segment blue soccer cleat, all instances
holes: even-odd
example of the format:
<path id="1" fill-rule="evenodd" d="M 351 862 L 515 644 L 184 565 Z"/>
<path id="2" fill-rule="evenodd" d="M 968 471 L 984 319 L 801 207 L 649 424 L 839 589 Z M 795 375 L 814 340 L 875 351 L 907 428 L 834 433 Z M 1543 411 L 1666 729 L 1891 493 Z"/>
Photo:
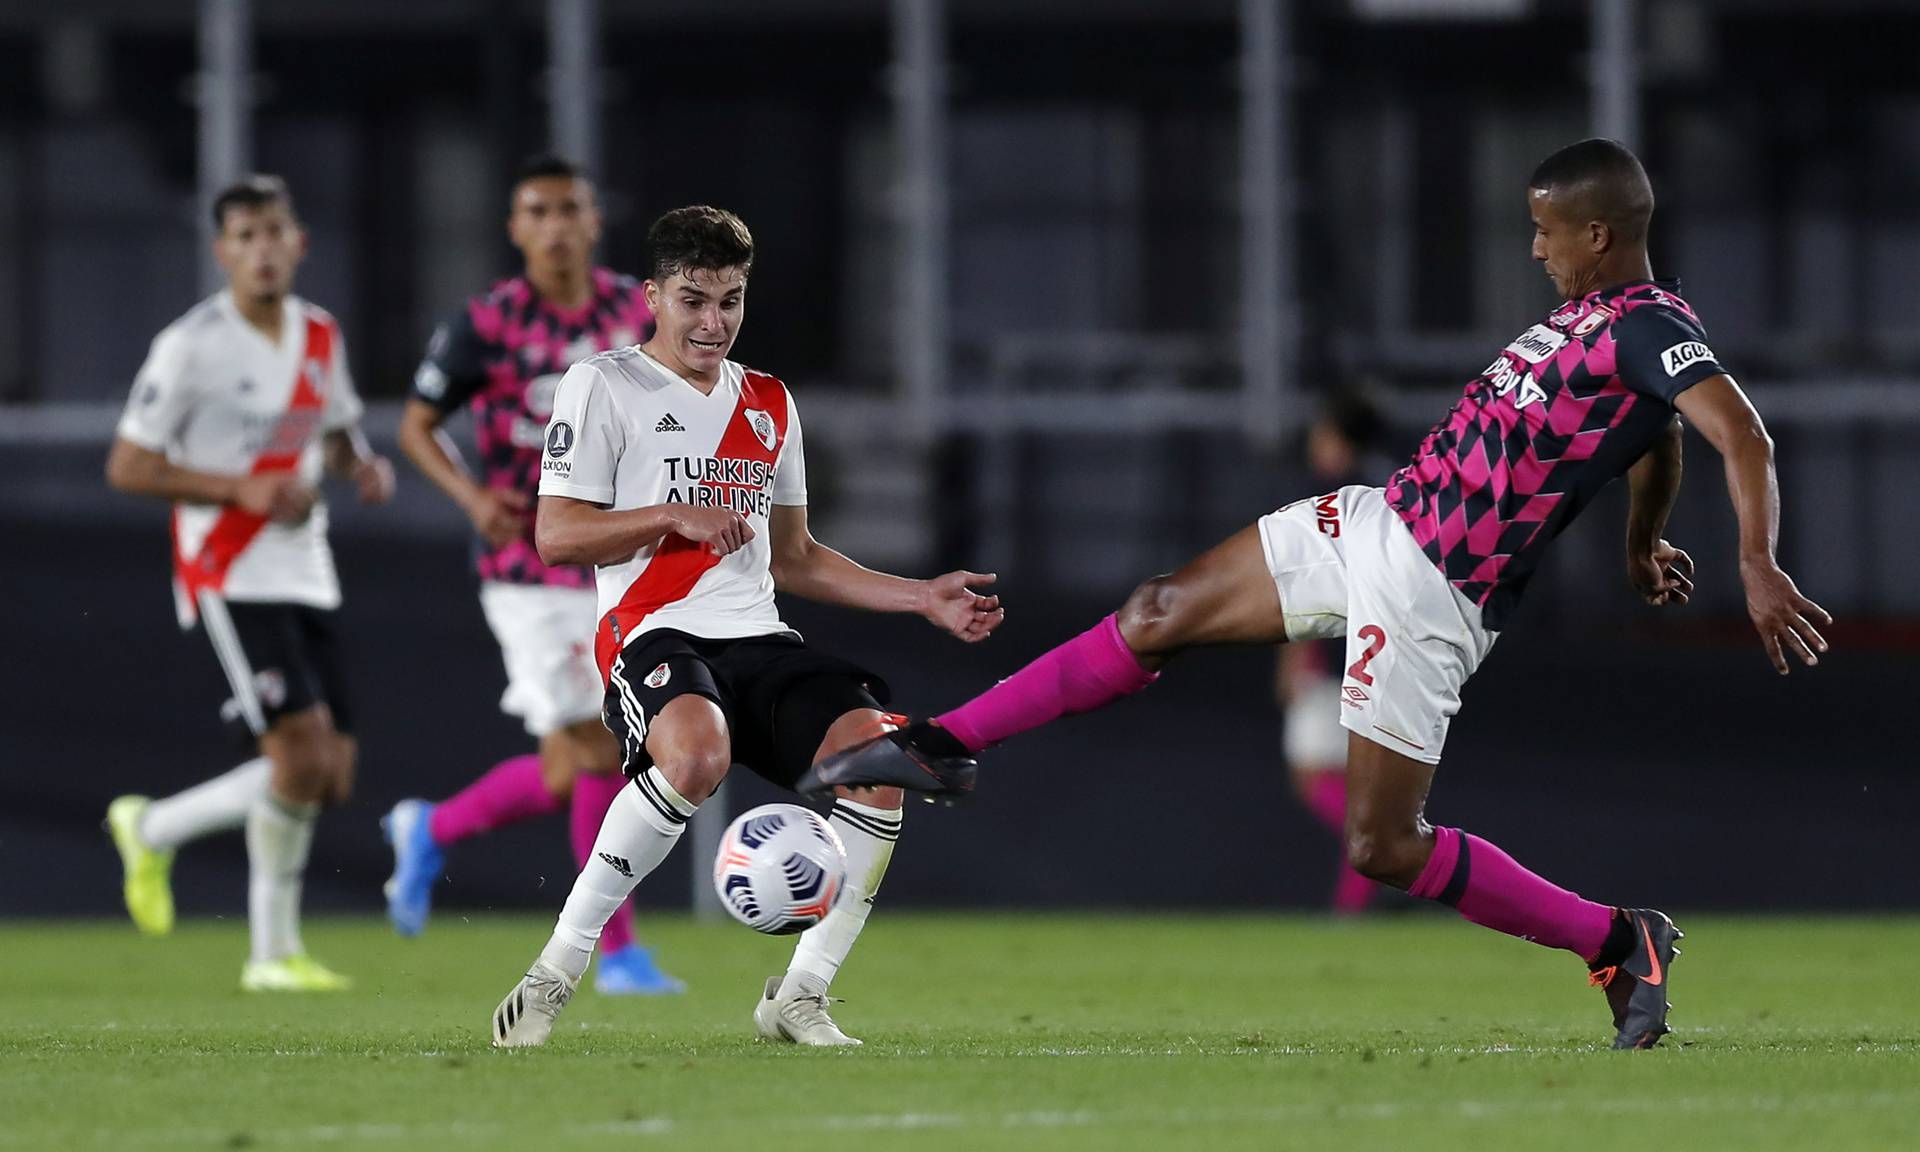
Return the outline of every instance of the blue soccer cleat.
<path id="1" fill-rule="evenodd" d="M 383 836 L 392 847 L 395 861 L 394 872 L 384 885 L 389 918 L 398 934 L 404 937 L 418 936 L 424 929 L 431 910 L 432 888 L 441 876 L 444 866 L 444 852 L 430 835 L 430 819 L 435 806 L 423 800 L 409 799 L 399 802 L 381 821 Z"/>
<path id="2" fill-rule="evenodd" d="M 648 949 L 638 944 L 630 944 L 599 958 L 595 974 L 594 988 L 597 993 L 605 995 L 671 995 L 683 993 L 686 987 L 684 982 L 660 970 Z"/>

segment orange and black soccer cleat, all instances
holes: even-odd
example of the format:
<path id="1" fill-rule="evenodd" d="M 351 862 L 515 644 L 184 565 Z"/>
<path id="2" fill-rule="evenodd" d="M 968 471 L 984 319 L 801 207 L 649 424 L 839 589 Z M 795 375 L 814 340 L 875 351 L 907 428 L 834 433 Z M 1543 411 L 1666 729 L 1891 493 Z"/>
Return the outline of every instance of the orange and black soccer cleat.
<path id="1" fill-rule="evenodd" d="M 1617 1034 L 1612 1046 L 1615 1050 L 1653 1048 L 1670 1029 L 1665 1022 L 1671 1006 L 1667 999 L 1669 972 L 1673 959 L 1681 953 L 1675 943 L 1685 936 L 1664 913 L 1649 909 L 1622 909 L 1634 931 L 1634 944 L 1626 957 L 1618 964 L 1592 969 L 1589 984 L 1605 989 Z"/>
<path id="2" fill-rule="evenodd" d="M 918 721 L 857 744 L 812 766 L 793 787 L 802 794 L 820 794 L 839 786 L 854 787 L 892 786 L 927 795 L 952 798 L 973 792 L 977 776 L 977 762 L 950 733 L 926 721 Z"/>

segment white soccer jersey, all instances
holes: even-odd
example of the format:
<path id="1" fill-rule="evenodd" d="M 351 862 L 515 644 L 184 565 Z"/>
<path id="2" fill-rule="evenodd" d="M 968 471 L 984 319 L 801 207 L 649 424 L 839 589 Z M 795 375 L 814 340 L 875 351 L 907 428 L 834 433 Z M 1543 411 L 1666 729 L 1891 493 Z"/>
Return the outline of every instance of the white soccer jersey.
<path id="1" fill-rule="evenodd" d="M 779 379 L 726 361 L 712 394 L 705 394 L 636 347 L 596 355 L 572 366 L 558 387 L 546 440 L 540 492 L 623 510 L 673 503 L 733 508 L 747 518 L 756 535 L 745 547 L 723 558 L 673 533 L 623 561 L 597 567 L 599 625 L 595 649 L 604 676 L 617 651 L 643 632 L 670 628 L 702 638 L 731 639 L 786 631 L 774 604 L 769 517 L 772 505 L 805 505 L 806 487 L 801 428 L 790 394 Z"/>
<path id="2" fill-rule="evenodd" d="M 294 296 L 287 299 L 282 333 L 276 345 L 246 322 L 225 290 L 194 307 L 155 337 L 116 434 L 144 448 L 165 453 L 174 464 L 197 471 L 228 475 L 295 469 L 308 484 L 318 484 L 323 469 L 322 434 L 356 425 L 364 408 L 355 392 L 338 323 L 323 310 Z M 321 608 L 338 607 L 341 594 L 326 537 L 327 511 L 317 502 L 310 517 L 300 525 L 267 524 L 235 507 L 176 503 L 174 513 L 176 605 L 183 628 L 194 623 L 196 593 L 207 589 L 236 601 L 294 602 Z"/>

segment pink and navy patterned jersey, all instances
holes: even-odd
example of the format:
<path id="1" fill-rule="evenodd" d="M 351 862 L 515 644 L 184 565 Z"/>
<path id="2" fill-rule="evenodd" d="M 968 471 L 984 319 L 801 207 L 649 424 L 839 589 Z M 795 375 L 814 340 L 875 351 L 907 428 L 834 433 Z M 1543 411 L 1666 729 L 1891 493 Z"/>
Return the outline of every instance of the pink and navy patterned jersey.
<path id="1" fill-rule="evenodd" d="M 1666 429 L 1681 391 L 1722 371 L 1690 306 L 1677 295 L 1678 283 L 1642 281 L 1596 292 L 1565 304 L 1509 344 L 1424 439 L 1411 463 L 1392 475 L 1385 496 L 1434 564 L 1461 593 L 1481 607 L 1485 628 L 1498 631 L 1511 613 L 1547 547 L 1604 486 L 1628 470 Z"/>
<path id="2" fill-rule="evenodd" d="M 547 426 L 560 379 L 574 363 L 601 352 L 640 343 L 650 336 L 654 325 L 639 280 L 598 267 L 592 273 L 593 299 L 576 310 L 563 310 L 540 297 L 524 276 L 502 281 L 437 328 L 414 380 L 413 395 L 446 414 L 469 403 L 475 424 L 481 483 L 490 488 L 519 490 L 535 501 Z M 522 537 L 497 551 L 476 540 L 477 566 L 482 581 L 592 588 L 595 582 L 590 568 L 544 565 L 535 549 L 532 515 Z"/>

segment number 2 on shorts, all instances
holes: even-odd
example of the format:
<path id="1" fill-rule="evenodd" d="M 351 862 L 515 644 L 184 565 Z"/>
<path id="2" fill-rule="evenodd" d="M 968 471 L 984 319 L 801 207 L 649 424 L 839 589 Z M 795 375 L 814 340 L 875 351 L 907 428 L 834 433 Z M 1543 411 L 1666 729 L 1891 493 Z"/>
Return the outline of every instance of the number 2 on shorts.
<path id="1" fill-rule="evenodd" d="M 1364 685 L 1373 686 L 1374 678 L 1367 669 L 1369 664 L 1385 646 L 1387 638 L 1384 630 L 1377 625 L 1370 624 L 1361 628 L 1357 634 L 1360 639 L 1367 641 L 1367 645 L 1361 655 L 1347 670 L 1347 675 Z"/>

